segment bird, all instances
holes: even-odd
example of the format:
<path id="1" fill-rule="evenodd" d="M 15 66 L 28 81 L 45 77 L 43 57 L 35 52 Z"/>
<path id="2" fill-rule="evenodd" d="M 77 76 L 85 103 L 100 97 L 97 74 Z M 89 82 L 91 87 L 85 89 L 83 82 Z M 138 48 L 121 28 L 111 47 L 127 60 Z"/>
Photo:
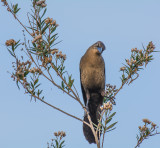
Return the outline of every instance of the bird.
<path id="1" fill-rule="evenodd" d="M 91 118 L 91 121 L 96 125 L 98 125 L 98 121 L 100 118 L 100 111 L 101 113 L 100 106 L 102 105 L 105 91 L 105 64 L 104 60 L 102 56 L 102 52 L 105 50 L 105 46 L 103 42 L 99 41 L 98 41 L 95 43 L 87 49 L 86 53 L 83 55 L 80 61 L 80 77 L 81 87 L 84 103 L 85 107 L 87 110 Z M 95 140 L 94 136 L 90 127 L 84 123 L 83 124 L 83 132 L 86 139 L 90 144 L 92 143 L 96 143 Z M 84 121 L 88 123 L 89 123 L 86 112 L 84 115 Z"/>

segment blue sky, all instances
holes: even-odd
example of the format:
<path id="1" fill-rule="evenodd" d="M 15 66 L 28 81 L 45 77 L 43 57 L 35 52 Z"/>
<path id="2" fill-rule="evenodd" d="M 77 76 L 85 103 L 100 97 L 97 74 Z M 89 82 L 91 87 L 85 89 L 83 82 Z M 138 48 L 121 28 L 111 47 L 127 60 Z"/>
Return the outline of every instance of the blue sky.
<path id="1" fill-rule="evenodd" d="M 99 40 L 103 41 L 107 49 L 103 54 L 106 66 L 106 83 L 110 83 L 119 87 L 121 83 L 120 78 L 121 74 L 119 69 L 126 58 L 130 57 L 130 49 L 136 47 L 141 49 L 143 44 L 146 46 L 150 40 L 156 45 L 156 50 L 160 49 L 160 0 L 136 0 L 132 1 L 124 0 L 119 1 L 117 0 L 83 0 L 79 1 L 71 0 L 47 0 L 48 8 L 46 17 L 51 17 L 56 20 L 59 25 L 57 31 L 59 34 L 59 40 L 63 41 L 56 47 L 63 52 L 67 54 L 66 66 L 70 74 L 71 72 L 75 80 L 75 84 L 82 100 L 79 76 L 79 62 L 81 57 L 85 52 L 87 48 L 95 42 Z M 23 88 L 19 91 L 7 72 L 12 70 L 11 64 L 13 60 L 4 46 L 5 40 L 12 38 L 16 40 L 22 38 L 22 28 L 14 18 L 6 11 L 4 7 L 0 6 L 0 49 L 0 64 L 0 90 L 1 94 L 0 101 L 0 115 L 1 119 L 0 126 L 0 147 L 7 148 L 13 147 L 20 148 L 26 148 L 30 147 L 39 148 L 46 148 L 55 131 L 63 130 L 67 133 L 66 142 L 66 148 L 96 147 L 96 145 L 89 145 L 83 136 L 82 127 L 82 123 L 63 114 L 39 102 L 30 101 L 30 97 L 24 94 Z M 160 125 L 159 112 L 160 114 L 160 93 L 159 95 L 160 81 L 159 77 L 160 75 L 160 54 L 156 53 L 153 62 L 149 63 L 146 69 L 140 72 L 140 77 L 134 83 L 129 86 L 125 86 L 123 90 L 117 95 L 116 100 L 117 104 L 113 110 L 117 112 L 114 121 L 118 121 L 116 130 L 107 134 L 105 138 L 105 147 L 114 148 L 120 147 L 127 148 L 133 148 L 136 144 L 136 135 L 138 132 L 138 126 L 142 124 L 141 118 L 148 118 L 152 121 Z M 79 104 L 48 83 L 49 82 L 43 80 L 43 85 L 47 95 L 45 100 L 81 118 L 83 118 L 83 111 Z M 23 0 L 25 1 L 16 0 L 22 9 L 19 13 L 18 16 L 23 23 L 27 22 L 26 12 L 30 11 L 30 0 Z M 142 143 L 141 148 L 158 148 L 160 145 L 159 139 L 160 135 L 150 138 Z"/>

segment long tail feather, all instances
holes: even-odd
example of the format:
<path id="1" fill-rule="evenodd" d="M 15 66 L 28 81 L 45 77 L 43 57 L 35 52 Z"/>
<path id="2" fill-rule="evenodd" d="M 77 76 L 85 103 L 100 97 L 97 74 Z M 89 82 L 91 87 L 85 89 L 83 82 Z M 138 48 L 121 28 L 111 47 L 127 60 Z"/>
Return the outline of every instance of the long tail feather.
<path id="1" fill-rule="evenodd" d="M 100 118 L 100 107 L 102 103 L 103 99 L 103 98 L 100 93 L 91 93 L 90 95 L 90 99 L 88 104 L 89 114 L 93 123 L 96 125 L 98 125 L 98 121 Z M 93 133 L 90 127 L 87 125 L 83 123 L 83 132 L 86 139 L 89 143 L 96 143 L 95 140 Z M 85 112 L 84 118 L 84 122 L 85 120 L 88 124 L 89 123 L 86 113 Z"/>

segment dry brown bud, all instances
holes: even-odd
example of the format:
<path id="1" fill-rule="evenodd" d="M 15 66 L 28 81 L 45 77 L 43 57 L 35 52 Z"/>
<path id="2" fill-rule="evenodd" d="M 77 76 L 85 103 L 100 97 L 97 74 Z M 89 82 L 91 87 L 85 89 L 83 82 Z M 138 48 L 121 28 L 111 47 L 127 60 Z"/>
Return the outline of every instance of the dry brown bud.
<path id="1" fill-rule="evenodd" d="M 35 33 L 31 33 L 31 34 L 34 38 L 35 34 Z"/>
<path id="2" fill-rule="evenodd" d="M 40 5 L 43 7 L 46 7 L 48 5 L 44 3 Z"/>
<path id="3" fill-rule="evenodd" d="M 102 112 L 103 108 L 103 107 L 101 106 L 100 108 Z"/>
<path id="4" fill-rule="evenodd" d="M 58 130 L 58 136 L 62 135 L 61 134 L 60 130 L 59 132 Z"/>
<path id="5" fill-rule="evenodd" d="M 58 54 L 57 52 L 56 57 L 59 58 L 60 56 L 59 52 Z"/>
<path id="6" fill-rule="evenodd" d="M 7 8 L 7 11 L 11 12 L 11 9 L 9 8 Z"/>
<path id="7" fill-rule="evenodd" d="M 147 49 L 150 49 L 152 52 L 155 48 L 155 47 L 153 43 L 151 42 L 153 41 L 149 42 L 149 45 L 148 43 Z"/>
<path id="8" fill-rule="evenodd" d="M 4 5 L 6 5 L 7 7 L 8 4 L 5 0 Z"/>
<path id="9" fill-rule="evenodd" d="M 126 68 L 127 67 L 122 67 L 121 66 L 120 71 L 124 71 Z"/>
<path id="10" fill-rule="evenodd" d="M 39 35 L 39 31 L 35 31 L 35 34 Z"/>
<path id="11" fill-rule="evenodd" d="M 56 24 L 55 27 L 58 27 L 59 25 L 60 24 Z"/>
<path id="12" fill-rule="evenodd" d="M 141 120 L 145 123 L 146 123 L 150 124 L 151 122 L 151 121 L 145 118 L 146 119 Z"/>
<path id="13" fill-rule="evenodd" d="M 131 52 L 134 52 L 134 48 L 133 49 L 132 47 Z"/>
<path id="14" fill-rule="evenodd" d="M 135 60 L 133 60 L 133 64 L 134 64 L 138 61 Z"/>
<path id="15" fill-rule="evenodd" d="M 146 126 L 145 125 L 142 127 L 142 131 L 145 131 L 146 130 Z"/>
<path id="16" fill-rule="evenodd" d="M 48 23 L 52 24 L 53 20 L 53 19 L 48 17 L 45 21 L 46 24 L 50 24 Z"/>
<path id="17" fill-rule="evenodd" d="M 54 132 L 54 135 L 57 136 L 58 136 L 57 132 Z"/>
<path id="18" fill-rule="evenodd" d="M 33 39 L 32 43 L 34 43 L 38 40 L 40 40 L 41 42 L 42 36 L 43 35 L 38 35 Z M 42 41 L 43 41 L 43 40 L 42 39 Z"/>
<path id="19" fill-rule="evenodd" d="M 141 50 L 143 49 L 139 50 L 139 53 L 142 53 L 143 50 Z"/>
<path id="20" fill-rule="evenodd" d="M 142 128 L 141 126 L 137 127 L 140 129 L 141 132 Z"/>
<path id="21" fill-rule="evenodd" d="M 37 6 L 41 6 L 45 1 L 46 0 L 40 0 L 37 2 L 36 3 Z"/>
<path id="22" fill-rule="evenodd" d="M 109 110 L 112 111 L 112 106 L 111 107 L 110 105 Z"/>
<path id="23" fill-rule="evenodd" d="M 51 22 L 51 25 L 56 25 L 56 20 L 55 20 Z"/>
<path id="24" fill-rule="evenodd" d="M 50 19 L 49 16 L 45 21 L 46 24 L 48 24 Z"/>
<path id="25" fill-rule="evenodd" d="M 5 44 L 7 45 L 5 46 L 11 46 L 16 44 L 16 41 L 13 39 L 9 39 L 11 40 L 7 40 Z"/>
<path id="26" fill-rule="evenodd" d="M 64 54 L 63 57 L 64 60 L 66 60 L 66 54 Z"/>
<path id="27" fill-rule="evenodd" d="M 154 129 L 157 125 L 156 124 L 152 122 L 151 124 Z"/>
<path id="28" fill-rule="evenodd" d="M 148 55 L 146 53 L 145 57 L 147 61 L 148 58 Z"/>
<path id="29" fill-rule="evenodd" d="M 48 62 L 51 63 L 52 61 L 52 56 L 51 56 L 48 58 Z"/>
<path id="30" fill-rule="evenodd" d="M 64 131 L 62 136 L 65 137 L 66 135 L 66 133 Z"/>
<path id="31" fill-rule="evenodd" d="M 58 53 L 58 49 L 53 49 L 51 52 L 52 56 L 53 55 L 56 53 Z"/>

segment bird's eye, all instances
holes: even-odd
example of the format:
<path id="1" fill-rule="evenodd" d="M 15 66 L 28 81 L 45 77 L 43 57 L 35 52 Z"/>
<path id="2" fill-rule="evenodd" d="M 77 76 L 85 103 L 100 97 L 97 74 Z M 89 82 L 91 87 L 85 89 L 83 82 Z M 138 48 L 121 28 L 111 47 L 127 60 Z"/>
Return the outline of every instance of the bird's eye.
<path id="1" fill-rule="evenodd" d="M 96 47 L 100 47 L 100 44 L 98 43 L 96 43 Z"/>

